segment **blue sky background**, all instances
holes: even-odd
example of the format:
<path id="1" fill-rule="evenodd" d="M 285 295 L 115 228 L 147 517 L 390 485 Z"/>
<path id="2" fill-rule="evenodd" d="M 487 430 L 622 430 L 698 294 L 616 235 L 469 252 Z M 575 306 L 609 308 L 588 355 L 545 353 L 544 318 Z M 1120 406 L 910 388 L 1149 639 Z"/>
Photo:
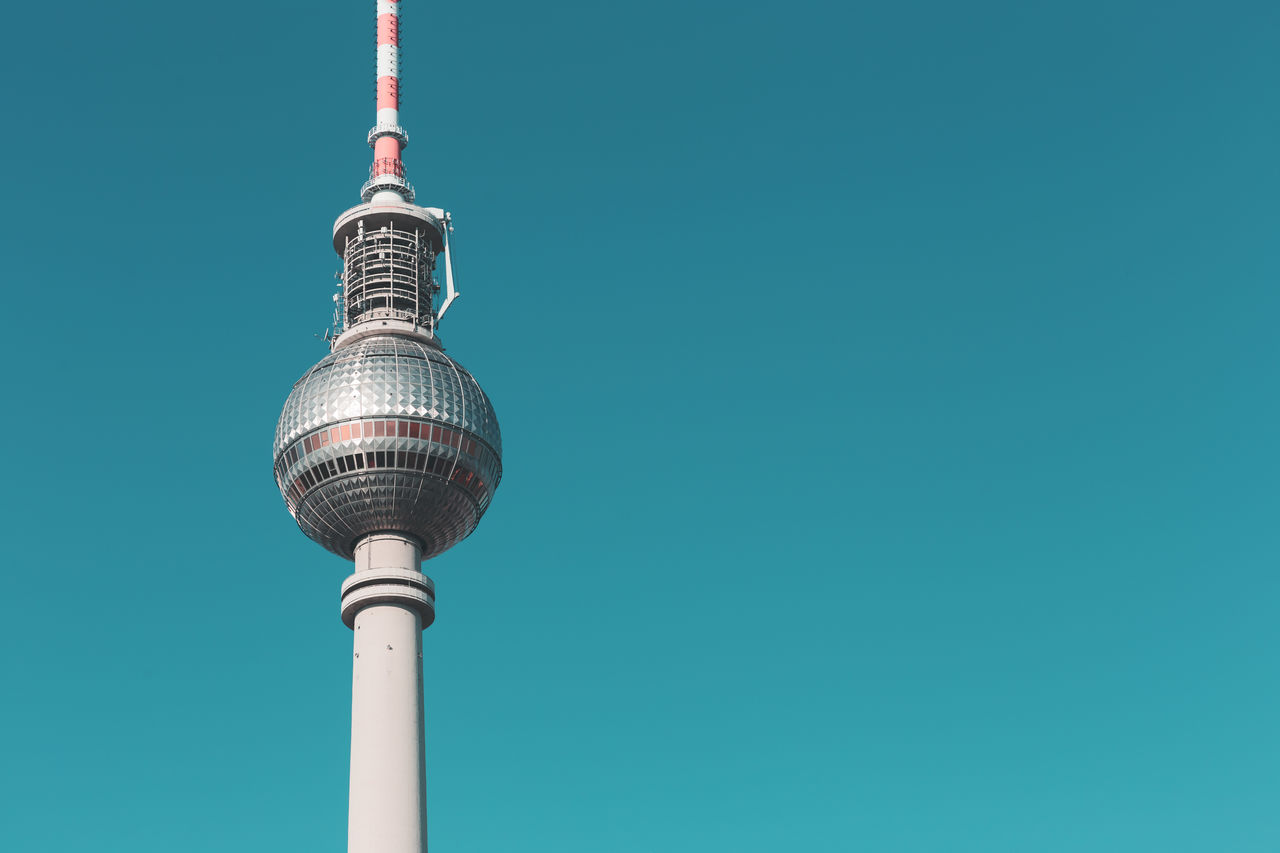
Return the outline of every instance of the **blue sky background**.
<path id="1" fill-rule="evenodd" d="M 453 210 L 461 299 L 443 325 L 443 340 L 493 396 L 504 430 L 505 480 L 478 534 L 426 567 L 438 584 L 439 619 L 426 636 L 430 834 L 436 851 L 1253 851 L 1280 850 L 1280 609 L 1276 363 L 1280 7 L 1272 3 L 1149 2 L 438 4 L 405 2 L 405 156 L 422 202 Z M 272 426 L 292 382 L 321 356 L 337 260 L 327 242 L 332 218 L 355 202 L 371 156 L 363 138 L 373 119 L 373 2 L 70 3 L 9 7 L 0 34 L 7 132 L 0 136 L 9 448 L 4 464 L 5 640 L 0 728 L 0 847 L 14 851 L 344 851 L 351 638 L 336 614 L 345 564 L 302 537 L 271 480 Z"/>

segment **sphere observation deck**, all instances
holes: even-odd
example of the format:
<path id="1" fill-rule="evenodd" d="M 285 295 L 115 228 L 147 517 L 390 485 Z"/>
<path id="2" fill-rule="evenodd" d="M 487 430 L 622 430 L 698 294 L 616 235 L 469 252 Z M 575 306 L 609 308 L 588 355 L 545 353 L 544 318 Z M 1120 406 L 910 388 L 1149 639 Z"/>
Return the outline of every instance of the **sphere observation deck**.
<path id="1" fill-rule="evenodd" d="M 492 403 L 473 377 L 429 338 L 381 333 L 342 345 L 314 366 L 294 385 L 280 416 L 274 441 L 275 479 L 301 531 L 333 553 L 351 559 L 358 539 L 376 532 L 399 532 L 420 540 L 424 559 L 439 554 L 472 533 L 489 504 L 501 477 L 501 436 Z"/>

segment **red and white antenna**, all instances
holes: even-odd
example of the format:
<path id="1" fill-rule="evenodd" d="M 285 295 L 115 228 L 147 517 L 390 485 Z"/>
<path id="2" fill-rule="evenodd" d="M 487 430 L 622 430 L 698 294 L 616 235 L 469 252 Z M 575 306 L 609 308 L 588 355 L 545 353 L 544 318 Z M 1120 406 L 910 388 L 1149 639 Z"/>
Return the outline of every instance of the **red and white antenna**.
<path id="1" fill-rule="evenodd" d="M 414 196 L 413 188 L 406 179 L 401 153 L 408 143 L 408 135 L 399 123 L 400 53 L 399 30 L 401 0 L 377 0 L 377 106 L 376 123 L 368 135 L 368 142 L 375 152 L 369 179 L 362 188 L 362 199 L 366 202 L 396 201 L 412 203 Z"/>
<path id="2" fill-rule="evenodd" d="M 400 17 L 403 0 L 376 0 L 377 18 L 376 123 L 367 136 L 374 153 L 370 176 L 361 189 L 362 203 L 342 213 L 334 224 L 333 248 L 343 258 L 342 295 L 336 295 L 335 336 L 330 339 L 335 349 L 361 336 L 393 332 L 421 334 L 433 340 L 438 323 L 460 294 L 456 288 L 451 247 L 452 216 L 444 209 L 416 205 L 414 189 L 406 179 L 402 155 L 409 138 L 400 124 L 399 109 L 401 65 Z M 434 276 L 442 271 L 444 298 Z"/>

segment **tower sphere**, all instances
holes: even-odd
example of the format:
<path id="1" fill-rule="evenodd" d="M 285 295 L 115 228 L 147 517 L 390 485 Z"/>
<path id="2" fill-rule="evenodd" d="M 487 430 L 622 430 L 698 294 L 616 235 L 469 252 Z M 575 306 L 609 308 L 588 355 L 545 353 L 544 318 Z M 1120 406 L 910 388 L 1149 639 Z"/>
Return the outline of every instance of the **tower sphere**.
<path id="1" fill-rule="evenodd" d="M 343 344 L 305 373 L 289 393 L 277 426 L 274 447 L 276 481 L 302 532 L 327 549 L 350 560 L 358 539 L 373 533 L 392 532 L 410 536 L 421 542 L 423 559 L 443 552 L 472 533 L 488 506 L 501 477 L 501 436 L 492 403 L 471 374 L 445 353 L 433 337 L 378 333 Z"/>

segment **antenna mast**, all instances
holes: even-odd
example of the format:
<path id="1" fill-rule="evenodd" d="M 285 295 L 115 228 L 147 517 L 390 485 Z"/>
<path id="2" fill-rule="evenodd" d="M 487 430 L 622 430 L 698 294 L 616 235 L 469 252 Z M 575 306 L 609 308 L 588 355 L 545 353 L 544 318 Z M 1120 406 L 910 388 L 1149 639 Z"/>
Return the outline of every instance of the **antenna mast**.
<path id="1" fill-rule="evenodd" d="M 377 38 L 376 123 L 367 136 L 369 144 L 375 151 L 369 179 L 362 188 L 361 196 L 364 201 L 397 201 L 412 204 L 415 191 L 406 179 L 401 153 L 408 143 L 408 133 L 399 125 L 399 100 L 401 56 L 399 39 L 400 1 L 396 0 L 377 0 Z"/>
<path id="2" fill-rule="evenodd" d="M 407 180 L 402 155 L 409 136 L 400 123 L 400 16 L 402 0 L 376 0 L 377 20 L 376 122 L 367 137 L 374 154 L 369 178 L 361 188 L 362 203 L 340 215 L 334 227 L 334 249 L 343 259 L 343 289 L 338 324 L 331 345 L 335 350 L 346 342 L 371 334 L 391 331 L 414 334 L 435 342 L 438 322 L 459 295 L 455 287 L 449 233 L 453 229 L 450 215 L 445 209 L 416 206 L 414 189 Z M 445 298 L 438 303 L 440 288 L 435 279 L 438 259 L 444 263 Z"/>

